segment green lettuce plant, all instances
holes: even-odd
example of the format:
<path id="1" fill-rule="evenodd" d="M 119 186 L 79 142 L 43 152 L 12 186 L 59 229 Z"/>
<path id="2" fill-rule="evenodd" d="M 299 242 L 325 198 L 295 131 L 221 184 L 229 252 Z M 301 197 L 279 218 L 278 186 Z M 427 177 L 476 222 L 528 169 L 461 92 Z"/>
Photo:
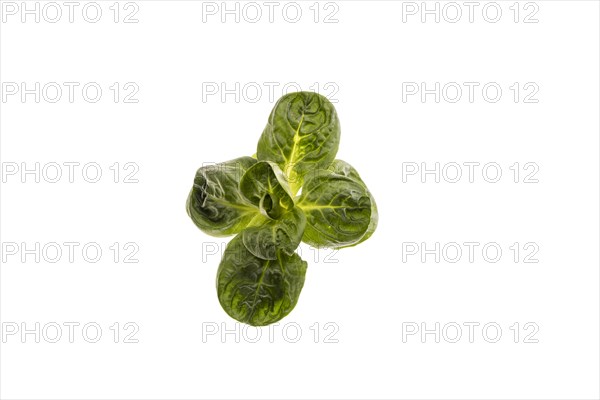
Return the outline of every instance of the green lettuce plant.
<path id="1" fill-rule="evenodd" d="M 348 163 L 335 159 L 340 139 L 340 126 L 335 107 L 324 97 L 311 91 L 286 94 L 275 104 L 258 144 L 256 155 L 252 157 L 242 157 L 223 163 L 200 168 L 196 173 L 193 186 L 187 201 L 187 211 L 193 222 L 207 234 L 220 237 L 236 235 L 227 245 L 217 272 L 217 292 L 221 306 L 234 319 L 255 326 L 267 325 L 280 320 L 292 311 L 297 302 L 304 283 L 307 265 L 295 252 L 301 241 L 318 248 L 324 247 L 337 249 L 356 245 L 368 239 L 376 229 L 378 214 L 375 200 L 355 169 Z"/>

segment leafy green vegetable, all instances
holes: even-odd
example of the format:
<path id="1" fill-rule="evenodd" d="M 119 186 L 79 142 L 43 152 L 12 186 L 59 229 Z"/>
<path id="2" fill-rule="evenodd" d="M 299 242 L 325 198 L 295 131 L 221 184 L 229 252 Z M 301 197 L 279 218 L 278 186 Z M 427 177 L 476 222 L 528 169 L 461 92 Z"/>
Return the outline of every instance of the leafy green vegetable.
<path id="1" fill-rule="evenodd" d="M 249 157 L 241 157 L 230 161 L 200 168 L 196 173 L 194 184 L 187 201 L 187 210 L 188 214 L 196 225 L 207 234 L 215 236 L 227 236 L 240 232 L 249 222 L 257 211 L 243 196 L 239 188 L 239 181 L 248 168 L 255 164 L 256 160 Z"/>
<path id="2" fill-rule="evenodd" d="M 301 260 L 297 254 L 287 255 L 279 250 L 276 259 L 262 259 L 249 252 L 242 242 L 241 235 L 237 235 L 228 245 L 225 251 L 217 273 L 217 286 L 219 301 L 224 310 L 234 319 L 255 326 L 267 325 L 278 321 L 290 313 L 297 303 L 305 278 L 307 263 Z"/>
<path id="3" fill-rule="evenodd" d="M 293 194 L 296 194 L 302 183 L 302 176 L 311 169 L 320 168 L 325 168 L 334 160 L 338 149 L 340 136 L 340 125 L 336 111 L 332 103 L 324 97 L 313 93 L 305 92 L 298 92 L 285 95 L 275 105 L 271 113 L 266 126 L 258 142 L 257 154 L 258 160 L 266 160 L 276 162 L 290 179 Z"/>
<path id="4" fill-rule="evenodd" d="M 357 172 L 351 165 L 341 160 L 335 160 L 327 170 L 320 170 L 306 178 L 298 204 L 307 215 L 307 225 L 303 237 L 303 241 L 315 247 L 339 248 L 353 246 L 367 239 L 375 230 L 378 219 L 378 214 L 375 201 Z"/>
<path id="5" fill-rule="evenodd" d="M 217 279 L 218 298 L 224 310 L 236 320 L 258 326 L 274 323 L 289 314 L 297 303 L 304 281 L 307 265 L 295 252 L 301 240 L 315 247 L 343 248 L 356 245 L 368 239 L 376 229 L 378 216 L 375 200 L 356 170 L 349 163 L 334 159 L 339 145 L 340 127 L 335 108 L 326 98 L 315 93 L 299 92 L 283 96 L 274 107 L 258 144 L 257 153 L 251 157 L 243 157 L 224 163 L 201 168 L 197 171 L 192 190 L 188 198 L 187 210 L 194 223 L 203 231 L 214 236 L 237 235 L 227 246 L 218 270 Z"/>

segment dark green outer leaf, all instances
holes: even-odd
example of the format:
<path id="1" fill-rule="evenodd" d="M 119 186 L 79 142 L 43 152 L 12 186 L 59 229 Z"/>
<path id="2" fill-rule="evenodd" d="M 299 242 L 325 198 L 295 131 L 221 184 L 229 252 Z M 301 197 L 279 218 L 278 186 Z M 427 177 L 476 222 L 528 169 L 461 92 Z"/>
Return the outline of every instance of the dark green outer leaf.
<path id="1" fill-rule="evenodd" d="M 357 242 L 349 246 L 344 247 L 348 247 L 354 246 L 365 241 L 370 238 L 376 229 L 378 222 L 378 209 L 374 198 L 356 170 L 348 163 L 342 160 L 334 160 L 328 169 L 332 171 L 333 173 L 345 176 L 363 185 L 366 190 L 371 202 L 371 216 L 370 223 L 363 237 Z"/>
<path id="2" fill-rule="evenodd" d="M 301 185 L 302 177 L 307 171 L 314 168 L 325 167 L 333 161 L 338 150 L 340 135 L 340 126 L 337 114 L 333 104 L 323 96 L 310 92 L 296 92 L 283 96 L 276 104 L 271 113 L 267 124 L 258 142 L 257 155 L 258 159 L 276 162 L 288 177 L 292 188 L 292 193 L 295 194 Z"/>
<path id="3" fill-rule="evenodd" d="M 279 251 L 277 260 L 264 260 L 255 256 L 247 250 L 242 241 L 241 235 L 237 235 L 228 245 L 225 251 L 217 273 L 217 290 L 220 303 L 223 308 L 230 316 L 238 321 L 255 326 L 264 326 L 278 321 L 291 312 L 297 302 L 304 283 L 307 264 L 296 254 L 288 256 Z"/>
<path id="4" fill-rule="evenodd" d="M 225 236 L 235 234 L 242 230 L 259 210 L 247 201 L 242 195 L 239 189 L 239 183 L 242 176 L 257 161 L 250 157 L 242 157 L 227 162 L 203 167 L 197 170 L 193 187 L 188 197 L 186 206 L 188 214 L 196 225 L 206 233 L 215 236 Z"/>
<path id="5" fill-rule="evenodd" d="M 282 251 L 290 257 L 301 242 L 306 223 L 306 217 L 300 208 L 294 207 L 291 211 L 287 212 L 278 220 L 266 219 L 264 223 L 259 226 L 255 226 L 244 229 L 241 234 L 245 247 L 255 256 L 263 259 L 276 260 L 278 250 Z"/>
<path id="6" fill-rule="evenodd" d="M 303 238 L 305 242 L 315 247 L 322 247 L 339 248 L 353 246 L 364 241 L 372 235 L 377 225 L 378 215 L 375 201 L 358 174 L 349 164 L 337 159 L 332 164 L 329 169 L 317 171 L 306 178 L 298 204 L 306 214 L 307 223 Z"/>

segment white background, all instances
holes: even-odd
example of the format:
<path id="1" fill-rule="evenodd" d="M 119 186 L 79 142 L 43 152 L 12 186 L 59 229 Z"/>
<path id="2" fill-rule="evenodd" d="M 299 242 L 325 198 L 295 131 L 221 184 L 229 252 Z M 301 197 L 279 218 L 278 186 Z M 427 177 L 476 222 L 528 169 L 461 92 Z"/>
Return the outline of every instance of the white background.
<path id="1" fill-rule="evenodd" d="M 326 9 L 322 2 L 316 24 L 313 2 L 301 2 L 302 16 L 296 24 L 283 19 L 281 2 L 269 23 L 267 6 L 259 2 L 263 15 L 258 23 L 202 13 L 209 5 L 193 1 L 138 1 L 137 23 L 123 23 L 124 1 L 116 24 L 111 2 L 99 2 L 103 12 L 100 22 L 90 24 L 81 17 L 82 1 L 70 24 L 66 13 L 56 24 L 4 13 L 0 41 L 0 77 L 3 83 L 79 82 L 72 104 L 65 91 L 57 103 L 9 95 L 1 104 L 1 156 L 4 173 L 13 166 L 71 162 L 100 164 L 103 175 L 98 183 L 85 182 L 78 167 L 72 184 L 65 175 L 57 184 L 31 175 L 8 175 L 2 184 L 1 237 L 3 244 L 80 242 L 72 264 L 65 253 L 57 263 L 6 254 L 1 270 L 1 317 L 4 331 L 1 346 L 0 397 L 5 398 L 478 398 L 599 398 L 599 160 L 599 4 L 594 1 L 537 1 L 536 23 L 522 22 L 536 7 L 519 3 L 519 22 L 515 23 L 513 2 L 498 2 L 503 14 L 496 24 L 484 20 L 480 3 L 470 24 L 467 7 L 459 3 L 464 16 L 456 23 L 404 14 L 411 7 L 401 2 L 336 1 Z M 302 251 L 310 266 L 297 308 L 271 332 L 263 327 L 261 341 L 249 343 L 256 330 L 221 336 L 221 328 L 236 330 L 236 323 L 220 308 L 214 287 L 219 255 L 210 250 L 228 240 L 212 238 L 199 231 L 185 213 L 185 201 L 197 167 L 253 153 L 271 107 L 289 81 L 306 89 L 331 83 L 342 128 L 339 156 L 356 167 L 379 203 L 379 228 L 365 244 L 335 253 Z M 416 95 L 403 100 L 403 83 L 479 83 L 471 103 L 466 88 L 457 103 Z M 466 246 L 459 262 L 403 254 L 403 242 L 421 244 L 478 242 L 474 262 L 469 262 Z M 429 175 L 402 176 L 403 165 L 426 163 L 427 167 L 479 162 L 472 184 L 465 173 L 457 184 Z M 34 329 L 36 321 L 42 327 L 54 322 L 64 327 L 57 344 L 33 335 L 5 334 L 10 327 Z M 209 83 L 263 87 L 262 95 L 203 96 Z M 138 84 L 137 103 L 113 102 L 113 82 Z M 112 164 L 136 163 L 138 183 L 114 183 Z M 125 263 L 123 248 L 115 264 L 111 244 L 137 243 L 139 263 Z M 104 89 L 100 101 L 91 104 L 81 97 L 81 86 L 95 81 Z M 97 264 L 83 260 L 80 247 L 89 242 L 99 243 L 104 252 Z M 83 324 L 95 322 L 104 330 L 98 343 L 88 343 L 81 333 Z M 481 174 L 483 164 L 496 162 L 503 172 L 498 183 L 488 183 Z M 428 330 L 440 324 L 439 344 L 434 334 L 403 336 L 403 328 L 424 324 Z M 503 252 L 499 262 L 487 262 L 480 251 L 485 243 L 497 243 Z M 493 81 L 504 90 L 496 103 L 484 100 L 480 88 Z M 537 263 L 524 263 L 524 244 L 531 242 L 538 246 Z M 538 183 L 524 183 L 524 163 L 536 163 Z M 127 321 L 137 324 L 136 343 L 123 343 Z M 536 103 L 523 102 L 527 82 L 537 84 Z M 494 328 L 484 337 L 482 326 L 497 323 L 503 335 L 493 344 Z M 455 331 L 440 328 L 462 325 L 462 338 L 451 344 Z M 70 344 L 66 322 L 80 323 Z M 471 343 L 465 322 L 479 323 Z M 522 89 L 516 104 L 510 87 L 517 81 Z M 117 344 L 110 329 L 116 321 L 121 325 Z M 510 247 L 517 241 L 521 249 L 517 263 Z M 536 344 L 524 339 L 537 325 Z M 334 11 L 338 23 L 324 23 L 324 17 Z M 265 82 L 278 84 L 270 100 Z M 520 162 L 518 184 L 510 166 Z M 298 326 L 303 335 L 292 343 Z M 519 323 L 519 337 L 515 343 L 515 323 Z M 205 335 L 217 326 L 218 334 Z"/>

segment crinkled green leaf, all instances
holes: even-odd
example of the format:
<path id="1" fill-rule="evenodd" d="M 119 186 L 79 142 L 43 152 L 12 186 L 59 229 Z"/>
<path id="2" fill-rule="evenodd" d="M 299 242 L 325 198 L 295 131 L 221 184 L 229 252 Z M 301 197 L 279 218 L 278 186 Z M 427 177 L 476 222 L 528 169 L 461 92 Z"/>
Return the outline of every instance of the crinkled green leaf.
<path id="1" fill-rule="evenodd" d="M 288 177 L 294 196 L 302 183 L 302 176 L 311 169 L 325 167 L 333 161 L 338 149 L 340 137 L 340 125 L 336 111 L 332 103 L 323 96 L 312 92 L 297 92 L 285 95 L 276 103 L 271 113 L 266 126 L 258 142 L 257 154 L 258 160 L 263 160 L 276 162 Z"/>
<path id="2" fill-rule="evenodd" d="M 374 198 L 356 170 L 347 162 L 340 160 L 334 160 L 328 169 L 334 173 L 348 177 L 362 184 L 367 191 L 371 202 L 371 214 L 370 223 L 365 234 L 360 240 L 352 245 L 353 246 L 363 242 L 369 238 L 370 238 L 376 229 L 378 222 L 378 209 Z"/>
<path id="3" fill-rule="evenodd" d="M 306 223 L 306 218 L 303 212 L 297 207 L 296 207 L 282 215 L 280 219 L 275 220 L 271 219 L 265 219 L 264 223 L 259 226 L 254 226 L 244 229 L 241 234 L 245 247 L 255 256 L 263 259 L 276 260 L 278 250 L 282 251 L 289 256 L 293 254 L 296 249 L 301 242 Z"/>
<path id="4" fill-rule="evenodd" d="M 262 214 L 273 219 L 278 219 L 286 212 L 292 209 L 294 205 L 290 190 L 284 175 L 278 166 L 274 163 L 262 161 L 255 164 L 245 172 L 240 182 L 240 190 L 244 197 L 252 204 L 259 208 Z"/>
<path id="5" fill-rule="evenodd" d="M 217 290 L 220 303 L 223 308 L 230 316 L 238 321 L 255 326 L 261 326 L 270 324 L 280 320 L 292 311 L 297 302 L 304 283 L 307 264 L 296 254 L 289 256 L 279 251 L 276 260 L 267 260 L 256 257 L 245 247 L 242 241 L 242 235 L 237 235 L 228 245 L 225 251 L 217 273 Z"/>
<path id="6" fill-rule="evenodd" d="M 340 160 L 335 160 L 327 170 L 318 170 L 307 176 L 298 203 L 306 215 L 307 222 L 302 241 L 316 247 L 341 248 L 355 245 L 369 238 L 376 229 L 378 218 L 377 208 L 373 197 L 355 169 L 349 164 Z"/>
<path id="7" fill-rule="evenodd" d="M 256 160 L 250 157 L 242 157 L 227 162 L 206 166 L 199 169 L 196 174 L 193 187 L 188 197 L 186 206 L 188 214 L 196 225 L 206 233 L 215 236 L 225 236 L 235 234 L 239 232 L 248 225 L 249 221 L 259 212 L 258 208 L 249 203 L 242 194 L 239 188 L 239 183 L 243 175 L 251 166 L 255 164 Z"/>

